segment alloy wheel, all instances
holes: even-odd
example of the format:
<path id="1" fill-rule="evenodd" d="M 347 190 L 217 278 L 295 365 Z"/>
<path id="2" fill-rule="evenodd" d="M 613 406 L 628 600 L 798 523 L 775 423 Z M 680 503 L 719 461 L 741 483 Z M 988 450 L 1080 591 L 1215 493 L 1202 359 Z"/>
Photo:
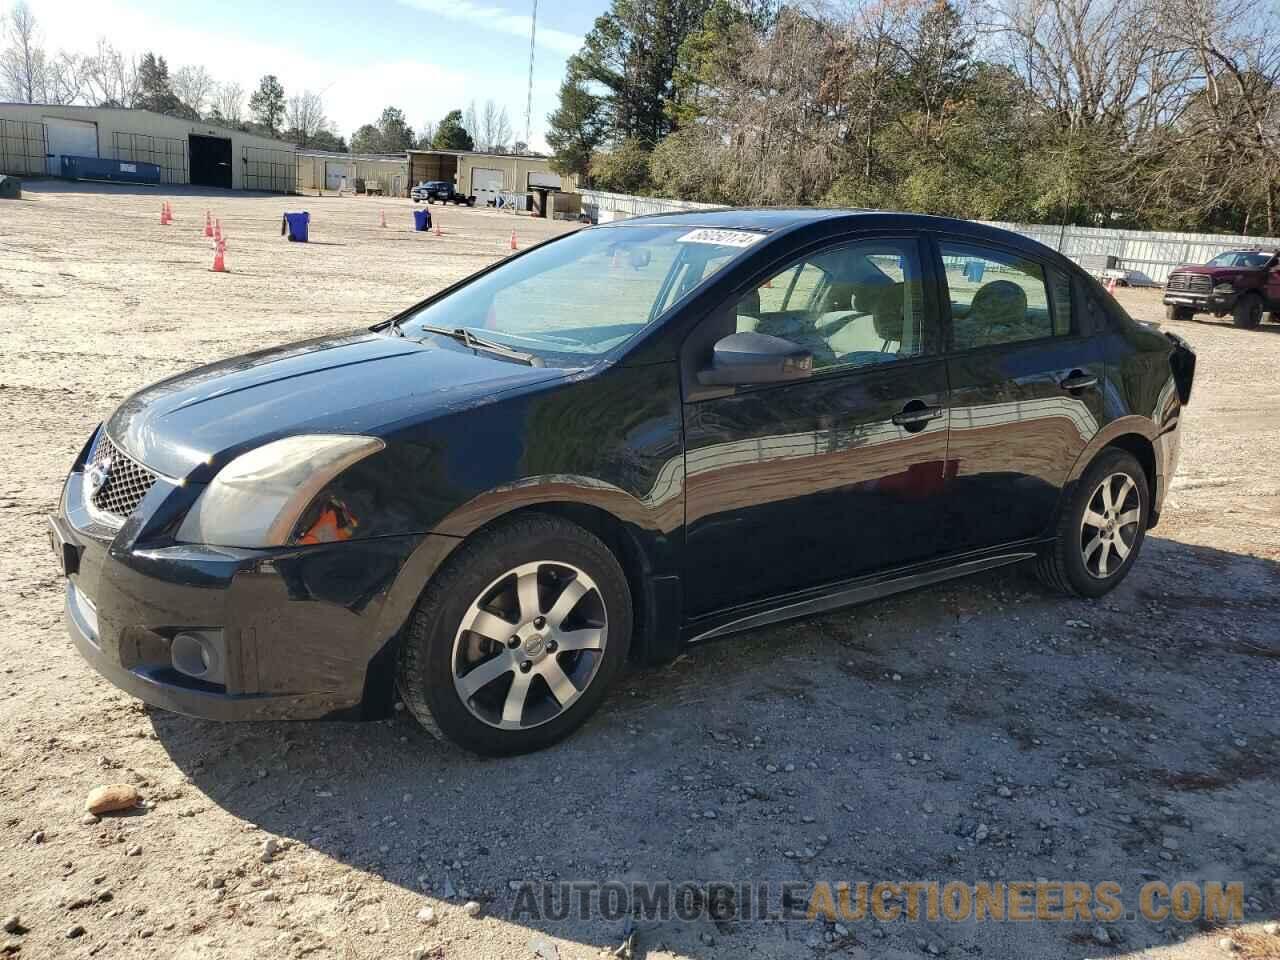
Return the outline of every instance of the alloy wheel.
<path id="1" fill-rule="evenodd" d="M 549 722 L 569 709 L 584 693 L 601 665 L 607 638 L 607 614 L 601 592 L 591 577 L 578 567 L 561 562 L 539 561 L 520 565 L 497 578 L 472 602 L 461 622 L 453 643 L 453 682 L 459 698 L 476 718 L 499 729 L 524 730 Z"/>
<path id="2" fill-rule="evenodd" d="M 1097 486 L 1087 502 L 1081 522 L 1080 547 L 1086 571 L 1094 578 L 1105 579 L 1116 572 L 1130 554 L 1138 537 L 1141 517 L 1141 496 L 1137 485 L 1128 474 L 1118 472 L 1109 475 Z"/>

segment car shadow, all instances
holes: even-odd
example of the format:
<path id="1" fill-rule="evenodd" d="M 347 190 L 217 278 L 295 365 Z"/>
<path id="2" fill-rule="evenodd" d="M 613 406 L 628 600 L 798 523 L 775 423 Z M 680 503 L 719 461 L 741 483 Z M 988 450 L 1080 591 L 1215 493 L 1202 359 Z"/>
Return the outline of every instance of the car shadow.
<path id="1" fill-rule="evenodd" d="M 1129 579 L 1101 602 L 1066 600 L 1041 588 L 1023 567 L 994 572 L 691 649 L 671 664 L 630 670 L 593 718 L 570 740 L 532 756 L 481 759 L 430 739 L 404 712 L 381 722 L 220 725 L 151 710 L 154 734 L 201 794 L 185 802 L 216 806 L 295 845 L 278 857 L 287 902 L 306 905 L 310 874 L 326 859 L 400 887 L 409 905 L 451 913 L 468 897 L 483 902 L 506 955 L 531 955 L 536 934 L 556 939 L 567 957 L 617 949 L 631 928 L 624 911 L 562 918 L 532 910 L 521 885 L 565 882 L 830 882 L 868 880 L 1117 881 L 1134 905 L 1140 885 L 1154 878 L 1240 880 L 1247 894 L 1246 920 L 1277 912 L 1273 826 L 1280 814 L 1280 721 L 1272 708 L 1280 661 L 1280 563 L 1151 536 Z M 1011 923 L 748 921 L 705 903 L 684 918 L 635 919 L 636 955 L 812 957 L 814 949 L 1056 956 L 1096 943 L 1099 922 Z M 1139 919 L 1105 924 L 1109 956 L 1189 939 L 1208 925 Z"/>

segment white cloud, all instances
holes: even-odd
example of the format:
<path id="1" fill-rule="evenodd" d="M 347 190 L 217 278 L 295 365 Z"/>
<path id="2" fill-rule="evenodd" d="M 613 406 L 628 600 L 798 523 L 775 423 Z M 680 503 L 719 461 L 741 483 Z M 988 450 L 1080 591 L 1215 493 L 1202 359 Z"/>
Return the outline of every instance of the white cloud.
<path id="1" fill-rule="evenodd" d="M 503 8 L 474 2 L 470 0 L 397 0 L 401 5 L 519 37 L 529 38 L 531 29 L 531 16 L 513 13 Z M 565 55 L 572 55 L 579 51 L 583 42 L 583 36 L 541 26 L 536 33 L 536 44 Z"/>

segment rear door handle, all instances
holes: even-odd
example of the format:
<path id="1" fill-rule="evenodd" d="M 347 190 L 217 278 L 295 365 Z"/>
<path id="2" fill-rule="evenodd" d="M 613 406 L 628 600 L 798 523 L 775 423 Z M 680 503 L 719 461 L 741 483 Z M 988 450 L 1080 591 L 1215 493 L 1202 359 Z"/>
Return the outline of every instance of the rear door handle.
<path id="1" fill-rule="evenodd" d="M 892 422 L 897 425 L 907 427 L 922 425 L 928 422 L 941 417 L 944 412 L 942 408 L 926 407 L 912 407 L 892 416 Z"/>
<path id="2" fill-rule="evenodd" d="M 1096 386 L 1098 382 L 1097 376 L 1078 372 L 1074 372 L 1060 382 L 1061 388 L 1068 391 L 1075 391 L 1087 389 Z"/>

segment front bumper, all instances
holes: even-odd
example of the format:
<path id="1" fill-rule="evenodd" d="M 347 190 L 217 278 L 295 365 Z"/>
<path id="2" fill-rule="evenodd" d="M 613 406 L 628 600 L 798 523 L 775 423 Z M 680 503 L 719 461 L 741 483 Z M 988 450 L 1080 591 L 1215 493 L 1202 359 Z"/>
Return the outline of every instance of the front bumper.
<path id="1" fill-rule="evenodd" d="M 1238 297 L 1234 292 L 1229 294 L 1219 294 L 1183 291 L 1170 291 L 1165 289 L 1162 301 L 1164 305 L 1191 308 L 1194 312 L 1211 313 L 1226 313 L 1231 311 L 1234 307 Z"/>
<path id="2" fill-rule="evenodd" d="M 155 706 L 191 716 L 220 720 L 300 719 L 381 714 L 390 698 L 387 653 L 428 578 L 456 541 L 447 537 L 416 535 L 264 550 L 244 550 L 169 543 L 142 544 L 135 537 L 146 526 L 132 519 L 117 532 L 101 526 L 81 507 L 81 473 L 69 477 L 58 513 L 50 517 L 50 539 L 66 578 L 65 622 L 76 648 L 92 667 L 119 688 Z M 225 659 L 221 683 L 202 681 L 180 671 L 174 666 L 173 641 L 178 634 L 196 630 L 219 636 Z"/>

